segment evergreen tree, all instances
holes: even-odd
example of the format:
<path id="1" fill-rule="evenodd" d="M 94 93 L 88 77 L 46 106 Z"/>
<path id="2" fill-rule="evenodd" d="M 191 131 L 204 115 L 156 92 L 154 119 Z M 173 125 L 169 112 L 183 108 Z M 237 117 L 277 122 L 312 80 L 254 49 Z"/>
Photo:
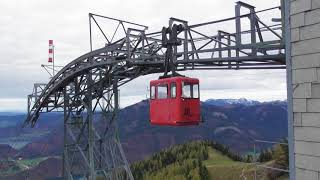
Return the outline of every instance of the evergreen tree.
<path id="1" fill-rule="evenodd" d="M 277 144 L 274 149 L 273 159 L 274 159 L 276 164 L 283 168 L 288 169 L 289 161 L 289 159 L 288 154 L 289 156 L 288 149 L 288 145 L 284 144 Z M 287 141 L 286 139 L 281 142 L 283 143 L 287 143 Z"/>

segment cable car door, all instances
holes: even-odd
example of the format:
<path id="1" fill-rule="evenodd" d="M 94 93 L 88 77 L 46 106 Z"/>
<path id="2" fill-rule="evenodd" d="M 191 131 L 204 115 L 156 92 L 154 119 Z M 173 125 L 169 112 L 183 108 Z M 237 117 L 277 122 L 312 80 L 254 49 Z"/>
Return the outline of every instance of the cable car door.
<path id="1" fill-rule="evenodd" d="M 180 105 L 177 93 L 177 83 L 175 82 L 171 82 L 170 85 L 170 100 L 169 105 L 170 103 L 169 112 L 170 110 L 169 114 L 170 124 L 171 122 L 174 126 L 179 119 L 180 110 L 179 112 Z"/>
<path id="2" fill-rule="evenodd" d="M 166 124 L 170 123 L 170 117 L 169 113 L 170 103 L 169 94 L 168 90 L 169 90 L 168 84 L 159 84 L 157 87 L 157 99 L 156 103 L 157 111 L 157 115 L 161 124 Z"/>

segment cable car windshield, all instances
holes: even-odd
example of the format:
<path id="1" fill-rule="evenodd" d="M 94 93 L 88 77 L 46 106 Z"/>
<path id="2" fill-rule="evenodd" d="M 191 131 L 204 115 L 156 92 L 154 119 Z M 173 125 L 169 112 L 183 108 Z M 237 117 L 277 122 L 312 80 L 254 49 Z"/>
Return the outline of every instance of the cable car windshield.
<path id="1" fill-rule="evenodd" d="M 184 98 L 199 98 L 199 85 L 197 84 L 192 84 L 184 82 L 183 81 L 182 96 Z"/>
<path id="2" fill-rule="evenodd" d="M 159 85 L 157 88 L 157 98 L 160 99 L 166 99 L 168 96 L 168 86 L 166 85 Z"/>
<path id="3" fill-rule="evenodd" d="M 183 87 L 182 92 L 183 90 L 182 96 L 185 98 L 191 98 L 191 84 L 183 83 Z"/>

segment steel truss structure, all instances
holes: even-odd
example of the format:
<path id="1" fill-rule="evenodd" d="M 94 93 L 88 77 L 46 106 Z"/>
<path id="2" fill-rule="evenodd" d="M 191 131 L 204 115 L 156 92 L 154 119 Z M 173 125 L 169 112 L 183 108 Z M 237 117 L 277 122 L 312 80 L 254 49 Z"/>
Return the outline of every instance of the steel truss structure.
<path id="1" fill-rule="evenodd" d="M 168 27 L 159 32 L 147 33 L 148 27 L 138 24 L 94 14 L 89 14 L 90 30 L 90 43 L 91 51 L 72 61 L 60 70 L 46 85 L 42 84 L 35 85 L 33 94 L 28 96 L 28 116 L 25 122 L 25 126 L 29 125 L 33 127 L 36 123 L 41 113 L 59 110 L 64 112 L 64 133 L 63 174 L 66 179 L 72 179 L 76 174 L 93 180 L 97 176 L 102 176 L 106 179 L 133 179 L 129 166 L 117 135 L 117 123 L 116 119 L 119 106 L 118 87 L 140 76 L 157 73 L 191 70 L 204 70 L 208 69 L 217 70 L 264 69 L 285 69 L 285 41 L 282 35 L 284 16 L 279 6 L 256 12 L 253 6 L 237 1 L 235 8 L 235 17 L 193 25 L 189 25 L 187 21 L 174 18 L 170 18 Z M 257 15 L 265 12 L 275 11 L 283 17 L 278 17 L 270 24 L 263 22 Z M 104 47 L 93 50 L 94 43 L 93 32 L 94 26 L 104 38 Z M 112 21 L 117 23 L 114 33 L 108 36 L 99 20 Z M 218 29 L 229 23 L 230 31 Z M 250 12 L 246 14 L 241 13 L 242 8 Z M 121 32 L 123 37 L 117 38 Z M 242 30 L 248 25 L 248 29 Z"/>

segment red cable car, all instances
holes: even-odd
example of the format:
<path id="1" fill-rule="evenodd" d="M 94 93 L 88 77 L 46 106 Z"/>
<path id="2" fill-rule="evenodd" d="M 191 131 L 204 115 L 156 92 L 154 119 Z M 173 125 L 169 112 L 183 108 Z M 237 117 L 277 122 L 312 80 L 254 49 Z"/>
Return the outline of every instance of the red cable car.
<path id="1" fill-rule="evenodd" d="M 198 79 L 180 76 L 165 78 L 164 79 L 154 80 L 150 82 L 150 120 L 151 124 L 156 125 L 179 126 L 198 125 L 200 121 L 200 114 L 199 81 Z"/>

